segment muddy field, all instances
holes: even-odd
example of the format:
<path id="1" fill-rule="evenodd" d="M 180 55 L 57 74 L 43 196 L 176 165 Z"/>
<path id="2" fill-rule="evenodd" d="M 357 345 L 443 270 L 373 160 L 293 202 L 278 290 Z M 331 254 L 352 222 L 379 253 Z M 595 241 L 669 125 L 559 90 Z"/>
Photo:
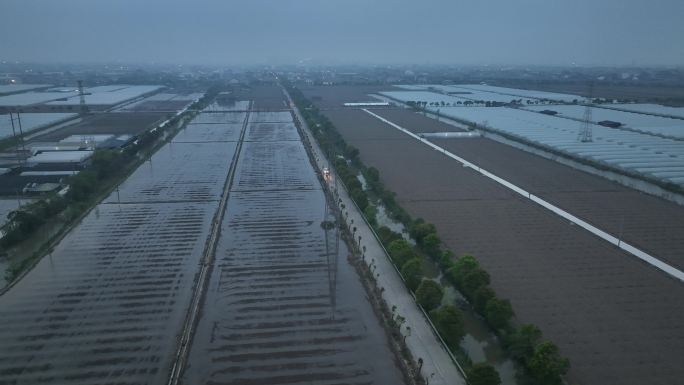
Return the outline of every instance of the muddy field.
<path id="1" fill-rule="evenodd" d="M 644 86 L 622 85 L 605 85 L 595 82 L 593 88 L 593 97 L 597 97 L 615 99 L 636 99 L 646 101 L 658 99 L 674 99 L 676 105 L 680 105 L 684 104 L 684 87 L 678 86 Z M 526 89 L 574 94 L 583 96 L 587 96 L 589 92 L 589 87 L 587 83 L 573 84 L 536 83 L 532 84 L 520 83 L 516 83 L 510 87 Z"/>
<path id="2" fill-rule="evenodd" d="M 158 384 L 166 382 L 170 365 L 177 347 L 176 339 L 187 310 L 195 277 L 235 147 L 235 143 L 173 143 L 165 146 L 85 218 L 70 234 L 23 279 L 0 298 L 0 383 L 58 383 L 81 384 L 104 383 L 133 384 Z"/>
<path id="3" fill-rule="evenodd" d="M 154 112 L 137 112 L 135 113 L 100 113 L 89 116 L 78 123 L 46 134 L 35 137 L 31 141 L 42 142 L 52 142 L 61 140 L 72 135 L 101 134 L 105 134 L 122 135 L 127 134 L 134 135 L 151 128 L 157 123 L 161 122 L 168 113 Z"/>
<path id="4" fill-rule="evenodd" d="M 313 102 L 321 108 L 345 108 L 343 104 L 349 102 L 378 102 L 381 100 L 367 95 L 384 91 L 401 90 L 388 84 L 383 86 L 305 86 L 299 87 L 307 96 Z"/>
<path id="5" fill-rule="evenodd" d="M 250 109 L 259 111 L 268 110 L 283 110 L 289 108 L 285 101 L 282 91 L 279 86 L 274 84 L 272 85 L 264 85 L 236 87 L 232 95 L 237 100 L 251 100 L 254 102 Z"/>
<path id="6" fill-rule="evenodd" d="M 203 112 L 197 116 L 192 122 L 192 124 L 224 124 L 228 123 L 232 124 L 241 123 L 243 122 L 246 115 L 246 113 L 240 112 Z"/>
<path id="7" fill-rule="evenodd" d="M 589 174 L 561 164 L 486 138 L 471 138 L 467 139 L 436 139 L 432 141 L 453 153 L 477 164 L 495 174 L 503 177 L 524 189 L 615 235 L 620 235 L 627 242 L 659 257 L 680 269 L 684 267 L 684 207 L 628 188 L 595 175 Z M 393 111 L 373 110 L 379 115 L 415 132 L 425 132 L 415 129 L 424 127 L 423 121 L 433 120 L 414 113 L 413 122 L 402 118 Z"/>
<path id="8" fill-rule="evenodd" d="M 538 324 L 547 336 L 558 344 L 572 363 L 569 381 L 585 384 L 670 384 L 679 382 L 684 373 L 679 361 L 684 354 L 681 320 L 684 315 L 681 299 L 684 294 L 684 286 L 672 279 L 530 202 L 516 196 L 511 192 L 359 110 L 332 110 L 326 112 L 350 144 L 360 149 L 362 158 L 367 165 L 378 168 L 387 187 L 397 193 L 398 200 L 415 217 L 421 217 L 436 224 L 441 238 L 458 254 L 473 253 L 492 275 L 492 285 L 500 295 L 511 299 L 519 320 Z"/>
<path id="9" fill-rule="evenodd" d="M 463 132 L 464 130 L 438 120 L 426 117 L 422 114 L 406 108 L 395 108 L 389 109 L 371 109 L 374 113 L 378 114 L 400 126 L 408 129 L 410 127 L 411 132 L 418 133 L 452 132 Z"/>
<path id="10" fill-rule="evenodd" d="M 217 142 L 233 142 L 238 141 L 243 124 L 241 123 L 233 123 L 211 124 L 200 123 L 196 124 L 193 123 L 188 125 L 175 136 L 173 140 L 174 143 Z"/>
<path id="11" fill-rule="evenodd" d="M 148 101 L 144 101 L 134 106 L 127 110 L 134 112 L 172 112 L 179 111 L 192 102 L 188 100 L 150 100 Z"/>
<path id="12" fill-rule="evenodd" d="M 684 207 L 628 188 L 600 177 L 585 173 L 563 165 L 487 139 L 476 139 L 468 141 L 448 140 L 434 140 L 437 144 L 456 154 L 479 164 L 490 171 L 555 204 L 606 231 L 619 236 L 627 242 L 652 254 L 680 269 L 684 269 Z"/>
<path id="13" fill-rule="evenodd" d="M 336 258 L 326 253 L 325 234 L 321 226 L 326 214 L 324 195 L 295 128 L 291 123 L 260 123 L 273 120 L 278 114 L 261 113 L 253 115 L 240 155 L 221 231 L 213 273 L 184 376 L 185 384 L 284 384 L 305 383 L 328 384 L 403 384 L 382 329 L 368 302 L 356 275 L 346 261 L 347 252 L 343 244 Z M 335 269 L 337 277 L 332 285 L 330 275 Z"/>

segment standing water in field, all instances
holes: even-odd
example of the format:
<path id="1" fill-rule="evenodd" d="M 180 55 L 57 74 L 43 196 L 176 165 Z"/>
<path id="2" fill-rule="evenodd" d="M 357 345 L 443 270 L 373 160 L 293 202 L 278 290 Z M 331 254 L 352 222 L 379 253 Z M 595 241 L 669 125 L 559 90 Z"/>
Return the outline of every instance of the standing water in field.
<path id="1" fill-rule="evenodd" d="M 442 283 L 445 288 L 445 292 L 444 301 L 455 305 L 460 309 L 463 316 L 464 328 L 467 333 L 464 337 L 461 343 L 461 347 L 467 354 L 473 363 L 486 362 L 494 366 L 499 373 L 503 385 L 517 385 L 515 364 L 506 354 L 503 350 L 497 338 L 484 323 L 484 322 L 473 310 L 462 295 L 449 283 L 445 279 L 441 279 Z"/>

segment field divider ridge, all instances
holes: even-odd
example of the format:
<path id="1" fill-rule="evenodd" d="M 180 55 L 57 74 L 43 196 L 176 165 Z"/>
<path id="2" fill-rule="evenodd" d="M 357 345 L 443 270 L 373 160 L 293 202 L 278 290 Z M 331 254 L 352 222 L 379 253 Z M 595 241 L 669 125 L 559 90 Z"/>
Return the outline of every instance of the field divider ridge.
<path id="1" fill-rule="evenodd" d="M 448 151 L 444 148 L 428 140 L 427 140 L 367 109 L 362 109 L 363 111 L 385 123 L 453 159 L 459 162 L 465 167 L 471 168 L 488 178 L 541 206 L 546 209 L 582 228 L 628 253 L 671 276 L 679 281 L 684 282 L 684 272 L 662 261 L 657 258 L 609 233 L 596 227 L 566 211 L 536 196 L 516 185 L 482 168 L 475 164 Z"/>
<path id="2" fill-rule="evenodd" d="M 178 343 L 178 348 L 171 368 L 167 385 L 177 385 L 180 381 L 190 349 L 195 329 L 197 325 L 201 307 L 204 301 L 206 289 L 213 266 L 217 243 L 220 236 L 220 231 L 236 169 L 243 141 L 249 122 L 250 111 L 247 111 L 235 152 L 230 165 L 223 191 L 217 210 L 212 223 L 210 235 L 205 244 L 205 251 L 201 262 L 201 267 L 197 277 L 195 286 L 193 290 L 192 300 L 185 319 Z"/>

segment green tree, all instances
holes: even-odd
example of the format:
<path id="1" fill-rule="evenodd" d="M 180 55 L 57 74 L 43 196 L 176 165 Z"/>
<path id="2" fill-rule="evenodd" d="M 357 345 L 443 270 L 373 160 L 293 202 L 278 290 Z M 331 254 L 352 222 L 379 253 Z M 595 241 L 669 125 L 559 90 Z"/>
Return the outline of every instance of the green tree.
<path id="1" fill-rule="evenodd" d="M 377 231 L 378 236 L 385 247 L 389 247 L 389 245 L 392 241 L 403 239 L 401 234 L 394 232 L 386 226 L 380 226 Z"/>
<path id="2" fill-rule="evenodd" d="M 496 329 L 505 329 L 509 325 L 509 321 L 514 314 L 510 301 L 504 299 L 492 298 L 487 302 L 485 316 L 489 324 Z"/>
<path id="3" fill-rule="evenodd" d="M 369 167 L 367 170 L 366 175 L 369 181 L 374 182 L 378 182 L 379 180 L 379 172 L 376 168 L 372 167 Z"/>
<path id="4" fill-rule="evenodd" d="M 501 380 L 499 375 L 495 368 L 489 364 L 484 362 L 472 365 L 467 371 L 467 377 L 468 375 L 467 383 L 470 385 L 501 385 Z"/>
<path id="5" fill-rule="evenodd" d="M 91 159 L 93 169 L 96 173 L 99 179 L 103 179 L 111 175 L 120 170 L 121 163 L 119 154 L 112 150 L 96 150 Z"/>
<path id="6" fill-rule="evenodd" d="M 465 273 L 460 279 L 460 286 L 465 294 L 470 299 L 474 298 L 476 292 L 480 287 L 487 286 L 490 281 L 490 277 L 488 273 L 481 268 L 477 267 L 477 268 L 467 271 Z"/>
<path id="7" fill-rule="evenodd" d="M 465 334 L 463 319 L 463 317 L 459 309 L 452 305 L 444 305 L 446 306 L 432 312 L 432 317 L 435 321 L 435 325 L 443 339 L 452 350 L 458 349 L 461 341 Z"/>
<path id="8" fill-rule="evenodd" d="M 404 278 L 409 289 L 415 291 L 419 285 L 421 281 L 423 272 L 422 269 L 422 262 L 419 257 L 412 258 L 402 265 L 401 270 L 401 274 Z"/>
<path id="9" fill-rule="evenodd" d="M 390 256 L 397 266 L 401 266 L 409 260 L 416 256 L 415 252 L 410 244 L 402 238 L 393 241 L 388 245 L 387 249 L 390 255 Z"/>
<path id="10" fill-rule="evenodd" d="M 455 261 L 454 265 L 447 272 L 447 277 L 458 287 L 462 287 L 463 277 L 469 272 L 478 268 L 479 268 L 479 264 L 477 260 L 472 256 L 468 255 L 463 255 Z"/>
<path id="11" fill-rule="evenodd" d="M 535 347 L 533 354 L 527 362 L 527 366 L 530 376 L 540 384 L 549 385 L 562 384 L 561 376 L 566 373 L 570 366 L 569 361 L 560 355 L 558 347 L 550 341 L 544 341 Z"/>
<path id="12" fill-rule="evenodd" d="M 7 217 L 8 218 L 8 222 L 4 229 L 5 233 L 3 237 L 0 240 L 0 246 L 5 247 L 10 247 L 24 240 L 40 227 L 44 223 L 43 218 L 31 212 L 20 209 L 11 212 Z"/>
<path id="13" fill-rule="evenodd" d="M 369 223 L 373 226 L 377 226 L 377 209 L 374 205 L 370 204 L 369 203 L 364 211 L 364 215 Z"/>
<path id="14" fill-rule="evenodd" d="M 434 259 L 439 258 L 441 252 L 440 248 L 441 242 L 440 238 L 438 237 L 436 233 L 432 232 L 422 238 L 421 245 L 422 249 L 424 250 L 427 255 Z"/>
<path id="15" fill-rule="evenodd" d="M 420 217 L 413 222 L 409 228 L 409 233 L 413 239 L 415 239 L 418 244 L 421 244 L 424 237 L 431 233 L 436 233 L 436 229 L 434 225 L 426 222 Z"/>
<path id="16" fill-rule="evenodd" d="M 416 297 L 419 304 L 427 311 L 431 310 L 438 307 L 441 303 L 442 298 L 444 294 L 444 291 L 440 284 L 432 280 L 424 279 L 420 284 L 416 292 Z"/>
<path id="17" fill-rule="evenodd" d="M 473 304 L 477 312 L 481 314 L 485 314 L 486 306 L 489 300 L 496 297 L 496 292 L 488 286 L 482 286 L 476 290 L 474 294 L 473 300 Z"/>
<path id="18" fill-rule="evenodd" d="M 441 268 L 447 270 L 452 267 L 453 267 L 454 263 L 453 260 L 453 252 L 450 250 L 443 250 L 440 255 L 439 262 Z"/>
<path id="19" fill-rule="evenodd" d="M 359 150 L 351 145 L 347 145 L 346 149 L 345 150 L 345 155 L 351 160 L 355 163 L 358 163 L 359 159 L 358 158 L 359 154 Z"/>
<path id="20" fill-rule="evenodd" d="M 532 356 L 535 346 L 538 344 L 542 337 L 542 333 L 536 325 L 526 324 L 518 328 L 510 337 L 508 343 L 508 347 L 509 351 L 514 358 L 518 360 L 523 361 Z"/>
<path id="21" fill-rule="evenodd" d="M 355 189 L 351 191 L 351 195 L 352 199 L 356 202 L 357 205 L 362 211 L 365 210 L 369 203 L 368 200 L 366 193 L 364 192 L 360 189 Z"/>
<path id="22" fill-rule="evenodd" d="M 69 190 L 67 194 L 67 198 L 74 201 L 81 201 L 86 199 L 89 195 L 97 187 L 97 174 L 90 170 L 84 170 L 78 174 L 70 177 L 68 181 L 69 186 Z"/>

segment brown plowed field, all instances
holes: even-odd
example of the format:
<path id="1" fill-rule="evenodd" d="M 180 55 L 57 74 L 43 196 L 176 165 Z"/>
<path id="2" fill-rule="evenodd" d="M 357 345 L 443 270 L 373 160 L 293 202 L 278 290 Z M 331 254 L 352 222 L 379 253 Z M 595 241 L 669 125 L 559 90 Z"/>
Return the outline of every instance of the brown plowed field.
<path id="1" fill-rule="evenodd" d="M 427 117 L 422 114 L 406 108 L 386 108 L 382 109 L 373 109 L 374 113 L 378 114 L 400 126 L 408 129 L 410 127 L 411 131 L 417 133 L 451 132 L 463 132 L 464 130 L 441 121 Z"/>
<path id="2" fill-rule="evenodd" d="M 401 90 L 392 86 L 311 86 L 299 88 L 307 95 L 307 97 L 321 108 L 346 108 L 342 105 L 347 102 L 379 102 L 379 100 L 367 94 L 376 93 L 382 91 Z"/>
<path id="3" fill-rule="evenodd" d="M 258 85 L 256 86 L 246 87 L 234 90 L 234 96 L 235 100 L 253 100 L 252 110 L 271 110 L 288 109 L 284 97 L 280 87 L 276 85 Z"/>
<path id="4" fill-rule="evenodd" d="M 120 135 L 127 134 L 134 135 L 152 127 L 156 123 L 161 121 L 167 114 L 162 112 L 137 112 L 133 113 L 102 113 L 86 117 L 83 121 L 34 138 L 33 141 L 58 141 L 72 135 L 86 135 L 107 134 Z"/>
<path id="5" fill-rule="evenodd" d="M 435 223 L 442 238 L 457 254 L 474 253 L 491 274 L 493 287 L 503 296 L 511 299 L 519 320 L 539 325 L 547 337 L 557 343 L 573 364 L 569 377 L 570 383 L 593 384 L 678 384 L 684 375 L 681 359 L 684 355 L 684 305 L 684 285 L 540 207 L 515 195 L 497 184 L 392 128 L 360 110 L 331 110 L 325 112 L 350 144 L 358 147 L 365 163 L 380 170 L 383 181 L 412 215 Z M 591 192 L 590 186 L 578 181 L 579 186 Z M 555 182 L 541 185 L 551 188 Z M 463 146 L 476 144 L 464 141 Z"/>
<path id="6" fill-rule="evenodd" d="M 432 139 L 435 143 L 453 153 L 477 164 L 491 172 L 550 202 L 616 236 L 621 234 L 625 241 L 650 253 L 680 269 L 684 269 L 684 207 L 676 204 L 623 186 L 598 176 L 592 175 L 495 141 L 483 138 L 473 139 Z M 374 112 L 395 123 L 414 132 L 423 132 L 434 120 L 404 109 L 403 113 L 387 110 L 374 110 Z M 412 119 L 400 118 L 408 114 Z"/>

